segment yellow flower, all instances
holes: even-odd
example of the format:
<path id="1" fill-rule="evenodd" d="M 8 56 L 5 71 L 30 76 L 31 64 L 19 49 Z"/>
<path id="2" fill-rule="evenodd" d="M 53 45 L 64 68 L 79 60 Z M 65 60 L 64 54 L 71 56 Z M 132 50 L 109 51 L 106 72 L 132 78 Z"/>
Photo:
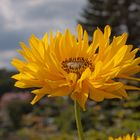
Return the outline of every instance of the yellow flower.
<path id="1" fill-rule="evenodd" d="M 128 135 L 116 138 L 109 137 L 109 140 L 140 140 L 140 139 L 139 135 L 138 137 L 133 136 L 135 135 L 133 133 L 131 137 L 130 134 L 126 134 Z"/>
<path id="2" fill-rule="evenodd" d="M 15 86 L 22 88 L 36 87 L 36 90 L 32 91 L 35 95 L 35 97 L 31 103 L 33 104 L 40 100 L 44 95 L 48 94 L 49 97 L 58 96 L 65 96 L 69 95 L 72 99 L 77 101 L 84 110 L 85 108 L 85 104 L 88 98 L 89 98 L 95 101 L 101 101 L 107 99 L 127 97 L 126 90 L 130 89 L 133 90 L 139 90 L 139 88 L 131 86 L 115 80 L 116 79 L 123 78 L 135 80 L 140 80 L 140 79 L 134 78 L 132 76 L 140 71 L 140 58 L 135 58 L 138 49 L 132 50 L 132 45 L 125 45 L 128 35 L 125 33 L 120 36 L 113 38 L 111 43 L 109 37 L 110 37 L 111 31 L 110 27 L 107 25 L 104 30 L 104 34 L 98 27 L 93 36 L 93 40 L 89 45 L 88 39 L 88 35 L 86 31 L 83 31 L 82 27 L 79 24 L 77 27 L 78 37 L 70 33 L 71 32 L 67 29 L 64 34 L 57 32 L 55 36 L 52 35 L 52 31 L 48 36 L 47 32 L 42 39 L 39 39 L 33 35 L 29 39 L 29 48 L 22 42 L 20 44 L 23 50 L 19 50 L 20 54 L 24 57 L 24 61 L 17 59 L 13 59 L 12 63 L 18 70 L 20 72 L 12 77 L 17 80 Z"/>

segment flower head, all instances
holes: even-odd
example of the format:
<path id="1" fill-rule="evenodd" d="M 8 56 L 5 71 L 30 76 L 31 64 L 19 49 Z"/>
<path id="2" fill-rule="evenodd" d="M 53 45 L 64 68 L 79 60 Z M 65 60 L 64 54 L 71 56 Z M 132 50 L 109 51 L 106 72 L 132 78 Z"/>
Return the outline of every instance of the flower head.
<path id="1" fill-rule="evenodd" d="M 52 31 L 48 36 L 47 32 L 42 39 L 38 39 L 35 35 L 32 35 L 29 40 L 29 48 L 22 42 L 20 44 L 23 50 L 19 50 L 20 54 L 24 57 L 24 61 L 17 59 L 13 59 L 12 63 L 18 70 L 20 72 L 12 77 L 17 80 L 15 86 L 22 88 L 35 87 L 38 89 L 31 91 L 36 95 L 32 102 L 32 104 L 36 103 L 39 100 L 46 94 L 50 97 L 57 96 L 64 96 L 69 95 L 72 99 L 77 101 L 84 110 L 85 108 L 85 104 L 88 98 L 89 98 L 95 101 L 101 101 L 107 99 L 127 97 L 126 89 L 130 89 L 135 90 L 139 90 L 139 88 L 131 86 L 125 85 L 124 83 L 114 80 L 121 78 L 140 80 L 136 78 L 132 78 L 132 76 L 140 71 L 140 58 L 135 58 L 138 49 L 132 50 L 132 45 L 125 45 L 127 38 L 127 34 L 125 33 L 120 36 L 113 38 L 111 43 L 109 37 L 110 37 L 111 31 L 110 27 L 107 25 L 104 30 L 104 34 L 98 27 L 94 33 L 92 42 L 89 45 L 88 39 L 88 35 L 86 31 L 83 31 L 82 27 L 78 24 L 77 29 L 78 37 L 70 33 L 71 32 L 67 29 L 64 34 L 57 32 L 55 36 L 52 35 Z"/>
<path id="2" fill-rule="evenodd" d="M 133 136 L 135 135 L 133 133 L 131 137 L 130 134 L 126 134 L 128 135 L 116 138 L 109 137 L 109 140 L 140 140 L 140 139 L 139 135 L 138 137 Z"/>

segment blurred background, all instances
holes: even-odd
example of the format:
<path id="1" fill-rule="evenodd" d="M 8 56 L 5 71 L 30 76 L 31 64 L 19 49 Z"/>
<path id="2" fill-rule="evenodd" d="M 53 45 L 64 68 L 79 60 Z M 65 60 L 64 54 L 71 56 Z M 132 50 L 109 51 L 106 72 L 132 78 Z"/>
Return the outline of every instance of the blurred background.
<path id="1" fill-rule="evenodd" d="M 14 86 L 14 80 L 9 77 L 18 72 L 11 66 L 10 62 L 13 57 L 20 57 L 16 51 L 19 47 L 19 42 L 23 41 L 28 45 L 28 38 L 33 34 L 41 38 L 45 32 L 51 31 L 55 32 L 59 30 L 63 32 L 68 27 L 74 34 L 77 23 L 80 23 L 88 32 L 91 38 L 94 30 L 98 27 L 103 29 L 106 24 L 112 25 L 112 35 L 118 35 L 124 32 L 129 33 L 128 44 L 133 44 L 135 48 L 140 46 L 140 0 L 64 0 L 1 0 L 0 3 L 0 140 L 76 140 L 76 128 L 73 107 L 73 102 L 69 99 L 60 97 L 48 99 L 47 96 L 34 106 L 30 105 L 30 101 L 32 100 L 33 96 L 30 92 L 31 89 L 19 89 Z M 130 91 L 128 100 L 107 100 L 101 103 L 96 103 L 88 100 L 86 112 L 82 112 L 82 120 L 84 127 L 86 138 L 89 140 L 96 140 L 107 139 L 108 135 L 117 136 L 129 133 L 134 133 L 140 136 L 140 95 L 138 91 Z M 138 82 L 130 81 L 133 85 L 140 86 Z M 139 52 L 136 57 L 140 56 Z M 129 83 L 129 81 L 123 81 Z M 139 76 L 139 74 L 135 76 Z"/>

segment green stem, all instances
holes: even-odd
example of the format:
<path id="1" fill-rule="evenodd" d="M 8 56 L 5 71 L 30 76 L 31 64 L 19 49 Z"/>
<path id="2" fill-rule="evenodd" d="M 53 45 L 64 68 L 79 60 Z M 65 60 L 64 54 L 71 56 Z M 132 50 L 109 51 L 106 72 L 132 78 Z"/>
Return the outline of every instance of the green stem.
<path id="1" fill-rule="evenodd" d="M 79 139 L 80 140 L 84 140 L 83 130 L 81 120 L 80 113 L 80 109 L 79 105 L 75 100 L 75 115 L 77 128 Z"/>

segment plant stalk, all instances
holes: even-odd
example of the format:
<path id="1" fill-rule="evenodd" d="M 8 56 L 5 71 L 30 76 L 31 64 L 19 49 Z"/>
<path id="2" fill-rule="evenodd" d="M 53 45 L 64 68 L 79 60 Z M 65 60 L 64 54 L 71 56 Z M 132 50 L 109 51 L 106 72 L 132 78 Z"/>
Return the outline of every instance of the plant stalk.
<path id="1" fill-rule="evenodd" d="M 75 111 L 75 116 L 77 128 L 79 139 L 80 140 L 84 140 L 84 136 L 83 131 L 81 120 L 80 111 L 80 107 L 78 103 L 77 102 L 76 100 L 75 103 L 75 107 L 74 105 Z"/>

